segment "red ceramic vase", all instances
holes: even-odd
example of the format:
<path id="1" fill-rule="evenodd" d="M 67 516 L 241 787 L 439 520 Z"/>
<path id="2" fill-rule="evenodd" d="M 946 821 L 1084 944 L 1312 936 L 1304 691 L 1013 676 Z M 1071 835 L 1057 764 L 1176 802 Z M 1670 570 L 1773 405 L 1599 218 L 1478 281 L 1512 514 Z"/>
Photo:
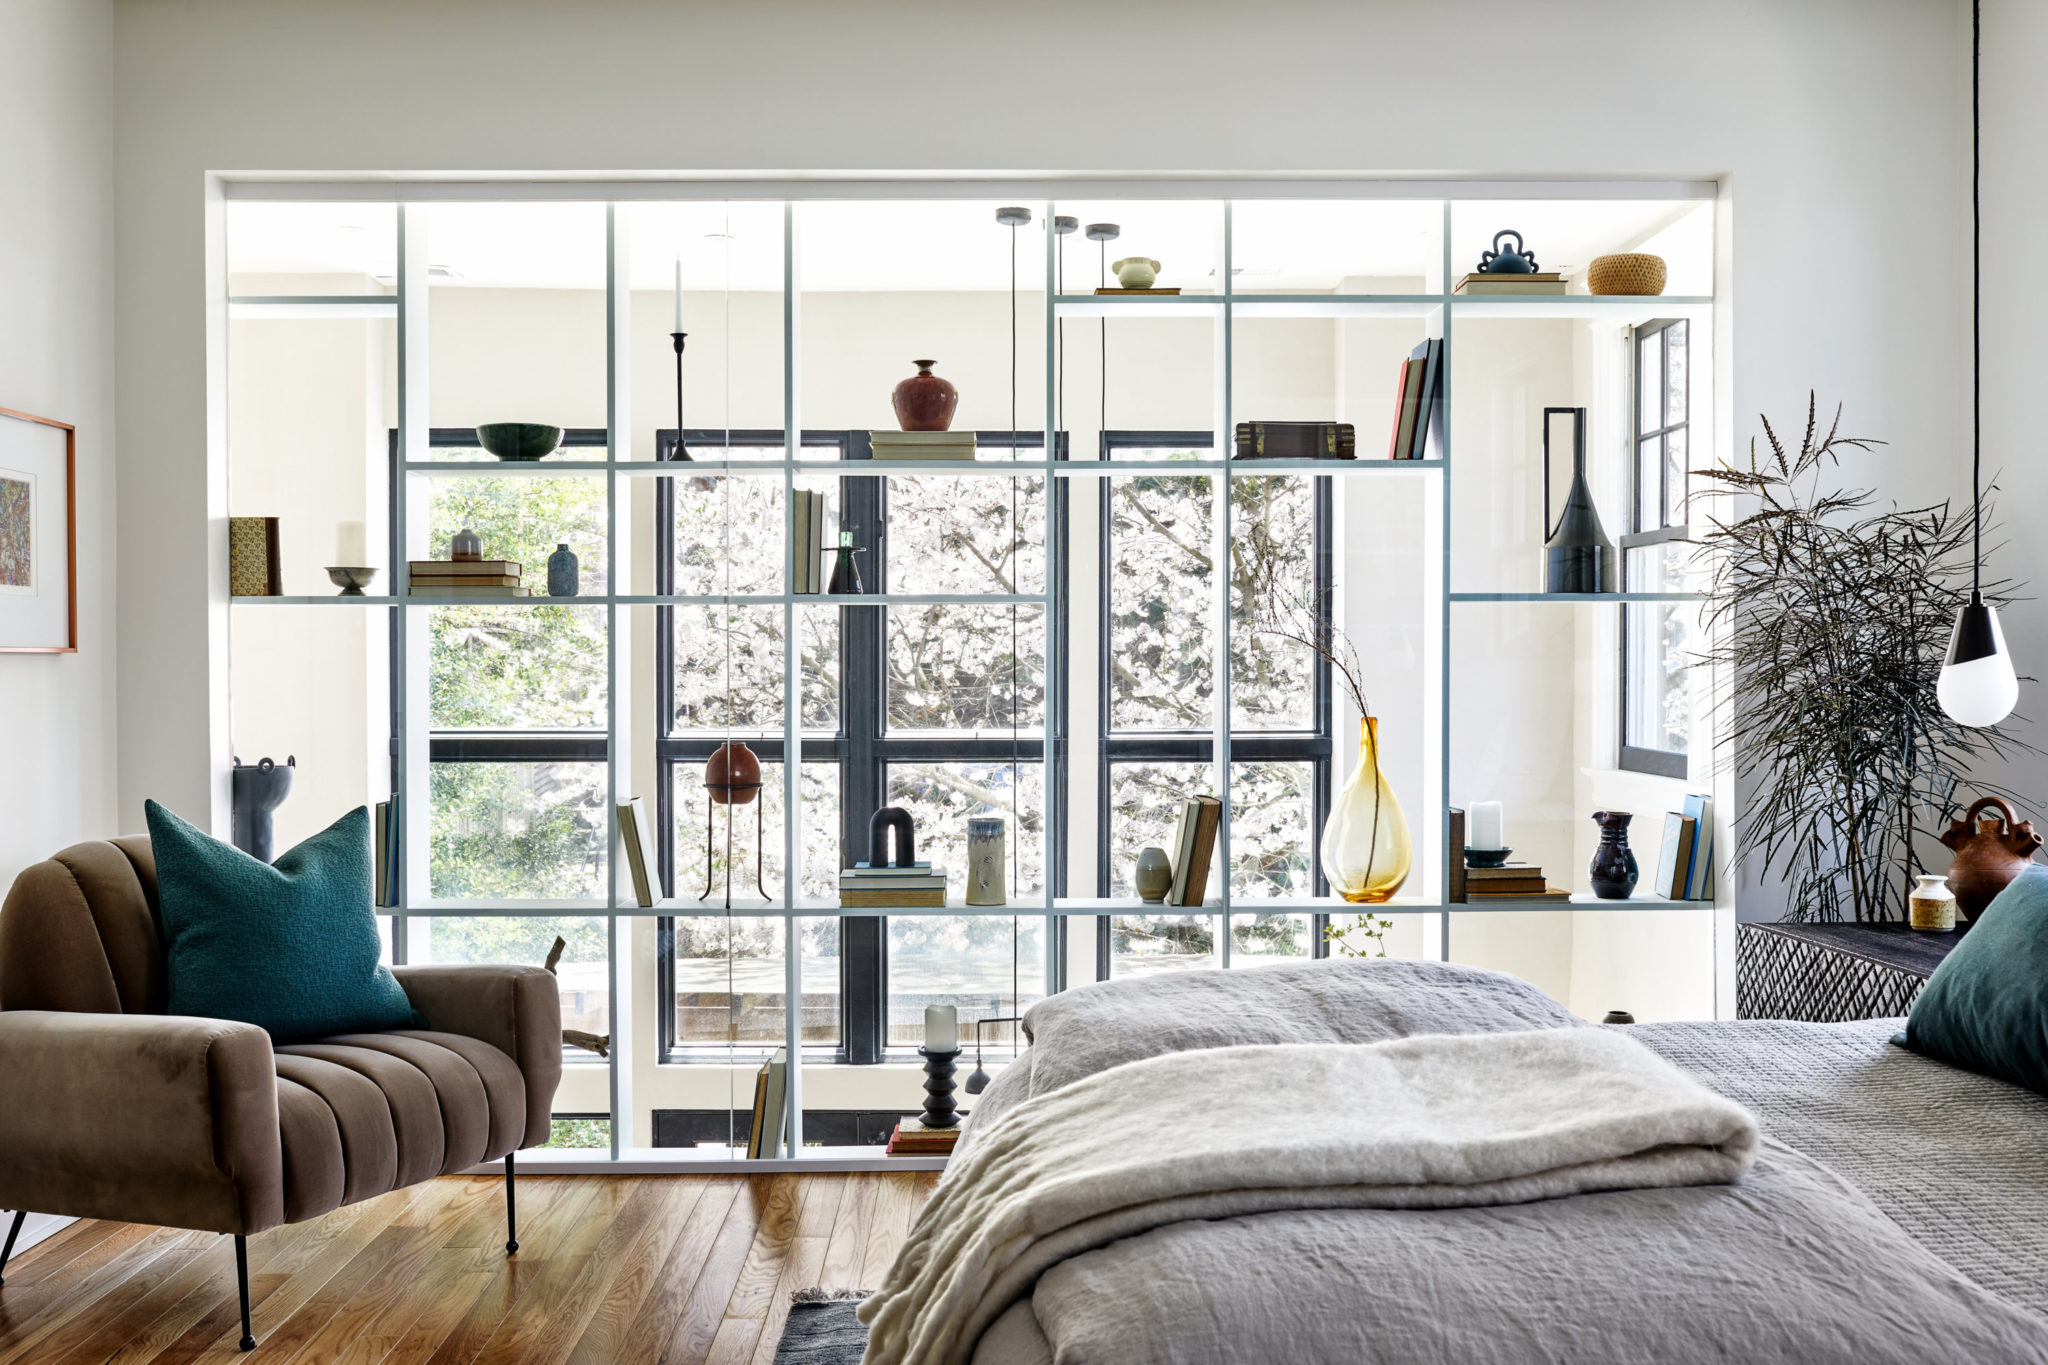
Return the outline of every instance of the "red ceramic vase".
<path id="1" fill-rule="evenodd" d="M 714 804 L 745 805 L 755 800 L 761 788 L 761 770 L 758 758 L 743 742 L 732 741 L 720 746 L 707 761 L 704 774 L 704 784 Z"/>
<path id="2" fill-rule="evenodd" d="M 893 391 L 893 407 L 901 429 L 907 431 L 943 431 L 949 429 L 959 401 L 958 391 L 952 383 L 932 373 L 936 360 L 913 360 L 918 369 L 916 374 L 901 381 Z"/>

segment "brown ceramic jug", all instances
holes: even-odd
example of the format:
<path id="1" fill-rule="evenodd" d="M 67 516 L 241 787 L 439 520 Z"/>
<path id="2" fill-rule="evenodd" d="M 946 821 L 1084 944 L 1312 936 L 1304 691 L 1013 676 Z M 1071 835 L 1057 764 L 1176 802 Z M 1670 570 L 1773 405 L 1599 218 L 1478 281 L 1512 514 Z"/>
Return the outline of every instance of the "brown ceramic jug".
<path id="1" fill-rule="evenodd" d="M 948 431 L 959 400 L 958 391 L 952 383 L 932 373 L 936 360 L 922 359 L 913 361 L 918 373 L 899 382 L 892 393 L 893 407 L 901 428 L 906 431 Z"/>
<path id="2" fill-rule="evenodd" d="M 1970 806 L 1964 819 L 1953 821 L 1939 840 L 1956 853 L 1947 875 L 1958 906 L 1973 924 L 1992 900 L 2031 863 L 2031 854 L 2043 845 L 2043 837 L 2035 832 L 2031 821 L 2020 821 L 2011 806 L 2000 797 L 1982 797 Z M 1995 807 L 1999 815 L 1979 822 L 1978 813 Z"/>

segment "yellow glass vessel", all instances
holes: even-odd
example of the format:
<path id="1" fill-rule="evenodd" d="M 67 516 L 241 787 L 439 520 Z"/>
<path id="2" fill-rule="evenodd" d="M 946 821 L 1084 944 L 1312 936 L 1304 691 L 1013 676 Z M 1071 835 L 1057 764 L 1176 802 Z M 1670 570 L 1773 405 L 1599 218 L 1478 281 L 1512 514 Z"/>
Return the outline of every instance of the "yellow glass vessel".
<path id="1" fill-rule="evenodd" d="M 1359 764 L 1334 801 L 1322 835 L 1321 862 L 1333 892 L 1350 903 L 1371 904 L 1389 901 L 1404 883 L 1413 864 L 1413 844 L 1404 814 L 1378 763 L 1376 717 L 1362 719 Z"/>

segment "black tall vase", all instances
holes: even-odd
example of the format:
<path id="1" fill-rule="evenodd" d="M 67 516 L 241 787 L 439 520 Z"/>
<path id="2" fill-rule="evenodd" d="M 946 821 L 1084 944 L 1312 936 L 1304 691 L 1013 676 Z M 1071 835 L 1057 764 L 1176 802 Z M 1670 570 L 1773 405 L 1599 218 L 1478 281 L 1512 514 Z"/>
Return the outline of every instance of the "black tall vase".
<path id="1" fill-rule="evenodd" d="M 265 864 L 273 860 L 273 812 L 289 794 L 295 769 L 295 756 L 288 756 L 286 765 L 277 765 L 267 756 L 254 765 L 241 765 L 237 759 L 232 771 L 233 844 Z"/>
<path id="2" fill-rule="evenodd" d="M 1603 593 L 1616 591 L 1618 575 L 1617 547 L 1605 536 L 1586 477 L 1586 408 L 1544 408 L 1543 427 L 1543 462 L 1545 486 L 1545 591 L 1553 593 Z M 1573 419 L 1573 480 L 1554 524 L 1549 519 L 1551 417 L 1555 414 L 1570 414 Z"/>
<path id="3" fill-rule="evenodd" d="M 1628 899 L 1638 881 L 1638 865 L 1627 839 L 1628 826 L 1632 819 L 1631 812 L 1595 812 L 1592 817 L 1601 827 L 1600 841 L 1589 868 L 1591 888 L 1596 896 L 1605 899 Z"/>

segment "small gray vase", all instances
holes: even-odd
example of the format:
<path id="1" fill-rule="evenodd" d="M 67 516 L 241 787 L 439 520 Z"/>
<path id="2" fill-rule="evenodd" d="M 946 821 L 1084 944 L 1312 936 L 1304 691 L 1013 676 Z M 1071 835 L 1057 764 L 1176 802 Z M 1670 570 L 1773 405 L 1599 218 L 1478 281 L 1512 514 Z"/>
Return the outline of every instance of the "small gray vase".
<path id="1" fill-rule="evenodd" d="M 1172 886 L 1173 871 L 1170 859 L 1162 848 L 1148 847 L 1141 850 L 1136 860 L 1135 885 L 1141 900 L 1153 904 L 1162 903 Z"/>
<path id="2" fill-rule="evenodd" d="M 565 543 L 558 543 L 557 549 L 548 559 L 548 592 L 551 597 L 567 597 L 579 595 L 579 560 Z"/>

